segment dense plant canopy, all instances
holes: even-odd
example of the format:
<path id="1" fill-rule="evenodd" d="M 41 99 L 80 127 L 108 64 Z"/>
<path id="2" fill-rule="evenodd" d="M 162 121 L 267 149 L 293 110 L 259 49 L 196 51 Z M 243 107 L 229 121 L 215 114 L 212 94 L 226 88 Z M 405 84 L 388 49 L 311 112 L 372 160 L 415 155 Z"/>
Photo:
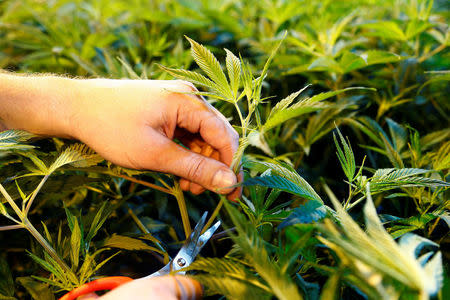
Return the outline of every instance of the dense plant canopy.
<path id="1" fill-rule="evenodd" d="M 40 137 L 18 130 L 0 131 L 0 299 L 52 299 L 94 278 L 120 274 L 138 278 L 159 269 L 168 260 L 206 209 L 212 213 L 209 225 L 218 217 L 224 226 L 189 269 L 189 274 L 204 284 L 207 294 L 234 299 L 351 299 L 448 299 L 449 245 L 449 203 L 450 138 L 449 117 L 450 43 L 448 2 L 420 0 L 304 1 L 274 0 L 181 0 L 110 0 L 68 1 L 9 0 L 0 2 L 0 68 L 18 72 L 46 72 L 70 76 L 144 79 L 182 79 L 195 83 L 200 93 L 227 117 L 240 134 L 240 147 L 233 163 L 233 170 L 245 169 L 244 192 L 239 203 L 229 203 L 225 198 L 209 192 L 196 196 L 181 191 L 176 176 L 125 169 L 108 163 L 79 141 Z"/>

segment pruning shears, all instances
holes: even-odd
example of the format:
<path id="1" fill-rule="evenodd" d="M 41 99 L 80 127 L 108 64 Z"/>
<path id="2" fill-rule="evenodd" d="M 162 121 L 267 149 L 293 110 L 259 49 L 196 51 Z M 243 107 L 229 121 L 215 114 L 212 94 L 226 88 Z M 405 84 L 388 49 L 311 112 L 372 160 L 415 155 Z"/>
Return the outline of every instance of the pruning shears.
<path id="1" fill-rule="evenodd" d="M 184 275 L 185 271 L 178 271 L 189 266 L 194 261 L 196 257 L 220 225 L 220 221 L 217 222 L 202 234 L 201 233 L 206 221 L 207 212 L 205 212 L 197 224 L 194 229 L 177 254 L 170 262 L 159 270 L 142 278 L 148 278 L 170 274 L 172 272 L 177 272 L 179 274 Z M 80 296 L 99 291 L 112 290 L 124 284 L 133 280 L 132 278 L 123 276 L 114 276 L 98 279 L 84 284 L 71 291 L 58 300 L 74 300 Z"/>

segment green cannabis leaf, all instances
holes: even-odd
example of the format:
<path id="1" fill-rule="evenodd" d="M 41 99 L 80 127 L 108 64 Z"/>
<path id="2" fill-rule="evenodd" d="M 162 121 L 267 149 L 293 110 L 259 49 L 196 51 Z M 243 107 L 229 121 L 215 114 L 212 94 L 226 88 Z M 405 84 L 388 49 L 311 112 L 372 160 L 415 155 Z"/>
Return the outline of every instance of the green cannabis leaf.
<path id="1" fill-rule="evenodd" d="M 21 143 L 29 140 L 37 136 L 22 130 L 7 130 L 0 132 L 0 151 L 13 150 L 25 150 L 29 149 L 34 148 L 32 145 L 22 144 Z"/>

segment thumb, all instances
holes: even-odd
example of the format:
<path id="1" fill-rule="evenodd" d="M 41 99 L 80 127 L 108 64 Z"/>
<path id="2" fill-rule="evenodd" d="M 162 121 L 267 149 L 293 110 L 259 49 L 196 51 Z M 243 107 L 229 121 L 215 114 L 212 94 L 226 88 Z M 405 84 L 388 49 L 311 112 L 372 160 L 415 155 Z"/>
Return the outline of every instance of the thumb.
<path id="1" fill-rule="evenodd" d="M 176 175 L 198 184 L 209 190 L 222 194 L 227 194 L 233 191 L 234 187 L 229 187 L 236 184 L 237 180 L 236 176 L 228 166 L 217 160 L 193 152 L 186 149 L 171 141 L 170 141 L 162 152 L 165 158 L 164 165 L 160 167 L 160 171 Z"/>

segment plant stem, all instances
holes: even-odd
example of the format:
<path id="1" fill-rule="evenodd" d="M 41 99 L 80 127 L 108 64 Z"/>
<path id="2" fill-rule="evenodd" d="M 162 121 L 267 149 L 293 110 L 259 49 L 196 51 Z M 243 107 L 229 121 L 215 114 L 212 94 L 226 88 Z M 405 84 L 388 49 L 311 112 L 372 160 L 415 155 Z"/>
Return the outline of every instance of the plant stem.
<path id="1" fill-rule="evenodd" d="M 34 191 L 31 197 L 28 202 L 25 210 L 24 215 L 27 216 L 30 208 L 33 202 L 37 195 L 40 191 L 42 187 L 49 177 L 50 174 L 46 174 L 41 181 L 38 186 Z"/>
<path id="2" fill-rule="evenodd" d="M 243 133 L 242 131 L 242 136 L 245 137 L 246 132 L 246 128 L 244 126 L 244 119 L 242 115 L 241 111 L 237 102 L 235 102 L 234 105 L 238 114 L 240 121 L 242 129 Z"/>
<path id="3" fill-rule="evenodd" d="M 0 191 L 1 193 L 5 198 L 9 204 L 13 209 L 17 215 L 20 219 L 23 219 L 24 216 L 21 210 L 20 209 L 9 194 L 4 188 L 3 185 L 0 184 Z"/>
<path id="4" fill-rule="evenodd" d="M 433 50 L 434 51 L 429 52 L 423 56 L 418 59 L 418 62 L 421 63 L 423 62 L 429 58 L 433 56 L 446 48 L 448 46 L 445 44 L 441 44 L 441 45 Z"/>
<path id="5" fill-rule="evenodd" d="M 184 230 L 186 239 L 190 236 L 191 232 L 191 227 L 188 214 L 183 192 L 180 187 L 179 182 L 179 181 L 175 180 L 174 182 L 174 186 L 171 194 L 175 196 L 179 207 L 183 225 Z"/>
<path id="6" fill-rule="evenodd" d="M 354 202 L 350 205 L 348 206 L 347 211 L 351 209 L 363 200 L 364 200 L 366 196 L 363 196 L 359 198 Z"/>
<path id="7" fill-rule="evenodd" d="M 19 227 L 16 226 L 21 226 L 22 228 L 26 228 L 33 236 L 42 246 L 49 255 L 63 268 L 66 273 L 73 278 L 75 282 L 79 281 L 75 275 L 67 265 L 58 255 L 54 249 L 51 246 L 42 236 L 30 222 L 25 214 L 19 208 L 11 197 L 0 183 L 0 192 L 6 199 L 17 215 L 21 221 L 20 225 L 5 226 L 11 229 L 15 229 Z"/>
<path id="8" fill-rule="evenodd" d="M 343 209 L 347 209 L 347 208 L 352 198 L 352 192 L 351 185 L 349 182 L 349 194 L 347 199 L 343 207 L 345 208 Z"/>
<path id="9" fill-rule="evenodd" d="M 428 236 L 431 236 L 432 233 L 438 224 L 441 218 L 439 217 L 438 217 L 433 224 L 429 229 L 428 234 Z"/>
<path id="10" fill-rule="evenodd" d="M 0 231 L 4 231 L 18 229 L 24 228 L 25 227 L 21 224 L 17 225 L 13 225 L 3 226 L 0 227 Z"/>
<path id="11" fill-rule="evenodd" d="M 71 279 L 76 279 L 75 282 L 79 281 L 78 280 L 76 276 L 68 266 L 60 257 L 49 243 L 42 236 L 30 222 L 27 217 L 22 220 L 23 225 L 33 236 L 41 245 L 50 256 L 63 268 L 67 275 L 68 275 L 73 278 Z"/>
<path id="12" fill-rule="evenodd" d="M 220 196 L 220 200 L 218 204 L 213 212 L 202 230 L 202 234 L 208 229 L 209 229 L 211 225 L 217 216 L 224 203 L 225 199 L 225 196 L 221 195 Z"/>
<path id="13" fill-rule="evenodd" d="M 163 187 L 159 186 L 149 182 L 137 179 L 136 178 L 125 175 L 124 175 L 109 173 L 106 172 L 102 174 L 105 174 L 110 175 L 116 177 L 122 178 L 132 182 L 146 186 L 163 192 L 168 194 L 172 194 L 172 191 Z"/>
<path id="14" fill-rule="evenodd" d="M 168 194 L 172 194 L 172 191 L 168 189 L 149 182 L 142 180 L 136 179 L 136 178 L 125 175 L 113 173 L 108 171 L 104 171 L 96 170 L 94 171 L 83 171 L 86 172 L 91 172 L 99 174 L 109 175 L 115 177 L 122 178 L 132 182 L 152 188 L 163 192 Z M 67 170 L 80 171 L 80 170 L 75 168 L 71 168 Z"/>

